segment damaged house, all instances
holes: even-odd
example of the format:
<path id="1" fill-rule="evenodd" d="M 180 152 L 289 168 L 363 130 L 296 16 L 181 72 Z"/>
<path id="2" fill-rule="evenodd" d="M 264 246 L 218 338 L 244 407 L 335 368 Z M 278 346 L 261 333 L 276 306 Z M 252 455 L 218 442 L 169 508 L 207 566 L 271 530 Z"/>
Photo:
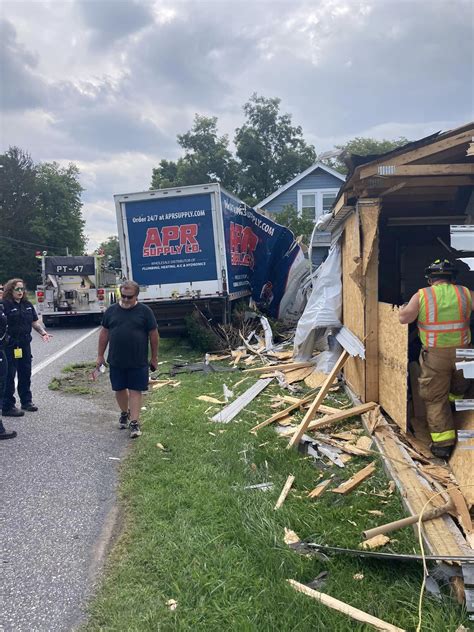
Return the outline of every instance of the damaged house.
<path id="1" fill-rule="evenodd" d="M 458 430 L 458 442 L 445 473 L 444 486 L 436 476 L 442 472 L 429 463 L 429 451 L 425 452 L 431 473 L 421 479 L 412 459 L 413 454 L 427 446 L 428 435 L 423 404 L 418 392 L 419 357 L 420 347 L 415 321 L 411 326 L 399 325 L 398 308 L 420 288 L 426 286 L 424 272 L 427 265 L 441 257 L 456 261 L 460 272 L 456 282 L 474 288 L 474 273 L 460 259 L 474 256 L 474 238 L 468 226 L 474 224 L 474 122 L 462 127 L 429 136 L 379 156 L 350 156 L 350 172 L 323 227 L 332 234 L 333 245 L 328 258 L 316 273 L 314 294 L 319 289 L 319 305 L 318 318 L 313 319 L 311 337 L 307 312 L 311 310 L 311 298 L 298 326 L 295 341 L 296 356 L 304 360 L 305 353 L 318 337 L 318 330 L 333 325 L 325 307 L 331 300 L 342 324 L 365 344 L 365 357 L 350 356 L 343 368 L 345 382 L 355 401 L 379 403 L 385 416 L 374 435 L 377 445 L 385 457 L 389 473 L 397 482 L 408 509 L 412 515 L 419 513 L 433 492 L 446 500 L 451 496 L 456 505 L 455 522 L 447 515 L 425 523 L 424 536 L 430 550 L 438 554 L 472 556 L 474 536 L 469 510 L 474 504 L 474 410 L 460 410 L 454 413 Z M 453 225 L 465 227 L 464 252 L 454 249 L 450 237 Z M 466 584 L 466 599 L 470 612 L 474 608 L 472 578 Z M 463 495 L 451 494 L 453 484 Z M 335 264 L 330 262 L 333 251 Z"/>

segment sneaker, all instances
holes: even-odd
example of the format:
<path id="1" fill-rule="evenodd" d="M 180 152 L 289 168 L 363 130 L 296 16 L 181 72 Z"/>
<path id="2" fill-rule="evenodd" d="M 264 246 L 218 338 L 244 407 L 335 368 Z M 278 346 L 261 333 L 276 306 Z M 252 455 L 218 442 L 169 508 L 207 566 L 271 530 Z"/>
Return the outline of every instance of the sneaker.
<path id="1" fill-rule="evenodd" d="M 0 419 L 0 440 L 5 440 L 13 438 L 17 436 L 17 435 L 16 431 L 13 431 L 7 432 L 3 425 L 3 423 Z"/>
<path id="2" fill-rule="evenodd" d="M 136 438 L 142 434 L 138 421 L 131 421 L 130 424 L 130 438 Z"/>
<path id="3" fill-rule="evenodd" d="M 454 449 L 454 445 L 446 446 L 437 446 L 433 444 L 429 447 L 431 451 L 434 456 L 445 460 L 449 459 Z"/>
<path id="4" fill-rule="evenodd" d="M 23 405 L 21 405 L 21 409 L 24 411 L 34 412 L 38 411 L 38 407 L 32 403 L 30 401 L 30 403 Z"/>
<path id="5" fill-rule="evenodd" d="M 2 411 L 2 415 L 6 417 L 20 417 L 24 416 L 25 413 L 21 410 L 15 407 L 11 408 L 11 409 Z"/>
<path id="6" fill-rule="evenodd" d="M 127 429 L 129 425 L 129 413 L 127 412 L 122 411 L 119 420 L 119 428 L 122 429 Z"/>

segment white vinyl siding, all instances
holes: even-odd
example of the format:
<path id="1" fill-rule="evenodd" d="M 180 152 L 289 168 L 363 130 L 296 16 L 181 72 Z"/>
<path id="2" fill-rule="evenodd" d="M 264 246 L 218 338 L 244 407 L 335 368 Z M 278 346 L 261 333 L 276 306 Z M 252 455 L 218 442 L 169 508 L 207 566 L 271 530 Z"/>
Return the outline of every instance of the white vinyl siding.
<path id="1" fill-rule="evenodd" d="M 324 213 L 329 211 L 333 204 L 337 196 L 339 189 L 315 189 L 311 190 L 297 190 L 297 205 L 298 215 L 303 217 L 315 220 L 319 218 Z"/>

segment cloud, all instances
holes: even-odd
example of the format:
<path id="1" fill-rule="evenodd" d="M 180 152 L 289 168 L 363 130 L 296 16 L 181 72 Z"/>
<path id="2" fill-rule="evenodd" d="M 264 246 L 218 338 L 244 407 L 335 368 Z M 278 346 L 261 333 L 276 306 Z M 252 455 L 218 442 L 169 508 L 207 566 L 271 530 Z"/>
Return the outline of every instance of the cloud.
<path id="1" fill-rule="evenodd" d="M 153 23 L 153 16 L 152 5 L 134 0 L 123 1 L 99 0 L 78 0 L 76 4 L 78 11 L 90 33 L 90 40 L 93 47 L 101 49 L 112 44 L 132 34 Z"/>
<path id="2" fill-rule="evenodd" d="M 18 42 L 15 28 L 8 20 L 0 20 L 0 66 L 1 70 L 0 81 L 0 105 L 3 110 L 25 109 L 39 106 L 45 100 L 45 91 L 43 82 L 35 75 L 35 69 L 37 65 L 37 58 L 26 50 L 27 49 Z"/>
<path id="3" fill-rule="evenodd" d="M 401 135 L 414 139 L 464 123 L 473 115 L 472 0 L 454 0 L 450 3 L 428 0 L 280 0 L 268 1 L 145 0 L 74 0 L 67 2 L 4 0 L 0 36 L 0 62 L 2 66 L 2 148 L 15 144 L 31 153 L 35 161 L 77 162 L 81 170 L 88 234 L 105 236 L 113 214 L 113 193 L 148 189 L 152 169 L 162 158 L 175 159 L 182 153 L 175 137 L 191 128 L 195 113 L 218 117 L 219 132 L 233 137 L 235 128 L 244 122 L 242 107 L 253 92 L 268 97 L 281 97 L 281 110 L 292 114 L 294 123 L 302 126 L 305 138 L 321 152 L 357 136 L 395 138 Z"/>

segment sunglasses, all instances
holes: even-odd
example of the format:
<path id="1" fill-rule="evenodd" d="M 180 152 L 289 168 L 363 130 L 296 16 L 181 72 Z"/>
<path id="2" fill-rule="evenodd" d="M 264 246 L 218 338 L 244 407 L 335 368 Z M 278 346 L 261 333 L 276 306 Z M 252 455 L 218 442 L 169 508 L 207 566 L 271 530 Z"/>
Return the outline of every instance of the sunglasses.
<path id="1" fill-rule="evenodd" d="M 125 300 L 131 300 L 136 297 L 134 296 L 136 295 L 127 295 L 121 294 L 121 298 Z"/>
<path id="2" fill-rule="evenodd" d="M 18 291 L 24 292 L 25 290 L 25 288 L 21 287 L 15 287 L 14 289 L 13 287 L 14 291 L 20 292 Z"/>

